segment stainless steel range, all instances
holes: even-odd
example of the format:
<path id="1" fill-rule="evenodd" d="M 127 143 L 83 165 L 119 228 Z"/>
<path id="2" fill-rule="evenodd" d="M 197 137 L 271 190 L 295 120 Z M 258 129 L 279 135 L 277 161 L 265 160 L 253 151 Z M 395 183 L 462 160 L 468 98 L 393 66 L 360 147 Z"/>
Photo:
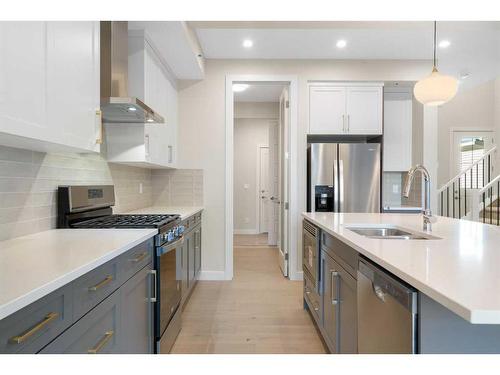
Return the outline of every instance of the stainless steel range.
<path id="1" fill-rule="evenodd" d="M 154 345 L 156 353 L 168 353 L 172 346 L 181 328 L 181 318 L 180 311 L 181 293 L 180 266 L 182 253 L 181 248 L 184 240 L 183 236 L 184 228 L 180 223 L 180 215 L 133 215 L 113 214 L 112 207 L 115 203 L 114 187 L 110 185 L 100 185 L 96 186 L 59 186 L 58 191 L 58 228 L 95 228 L 99 229 L 120 228 L 158 228 L 158 234 L 154 237 L 155 243 L 154 266 L 156 278 L 154 287 L 157 292 L 154 302 Z"/>

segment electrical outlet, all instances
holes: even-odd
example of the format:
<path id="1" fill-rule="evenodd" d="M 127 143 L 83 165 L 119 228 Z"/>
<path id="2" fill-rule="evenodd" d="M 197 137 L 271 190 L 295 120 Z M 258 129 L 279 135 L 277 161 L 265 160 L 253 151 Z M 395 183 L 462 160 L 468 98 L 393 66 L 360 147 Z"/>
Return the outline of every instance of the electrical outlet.
<path id="1" fill-rule="evenodd" d="M 249 223 L 249 221 L 250 221 L 248 217 L 245 217 L 244 220 L 245 223 Z"/>
<path id="2" fill-rule="evenodd" d="M 243 188 L 244 186 L 244 189 L 249 189 L 249 184 L 244 184 Z"/>
<path id="3" fill-rule="evenodd" d="M 143 194 L 143 183 L 139 183 L 139 194 Z"/>
<path id="4" fill-rule="evenodd" d="M 395 184 L 393 184 L 392 187 L 392 192 L 396 194 L 399 193 L 399 185 Z"/>

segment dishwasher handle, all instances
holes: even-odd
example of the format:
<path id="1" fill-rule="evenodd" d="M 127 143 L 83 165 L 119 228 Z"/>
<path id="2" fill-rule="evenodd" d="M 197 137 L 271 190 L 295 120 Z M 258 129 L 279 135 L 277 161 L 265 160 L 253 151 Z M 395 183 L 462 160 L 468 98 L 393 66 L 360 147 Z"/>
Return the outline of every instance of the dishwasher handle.
<path id="1" fill-rule="evenodd" d="M 385 303 L 389 295 L 391 297 L 408 310 L 413 313 L 417 313 L 417 290 L 414 288 L 393 276 L 386 271 L 365 259 L 360 259 L 358 265 L 358 271 L 368 278 L 372 283 L 372 288 L 374 293 L 378 299 Z"/>

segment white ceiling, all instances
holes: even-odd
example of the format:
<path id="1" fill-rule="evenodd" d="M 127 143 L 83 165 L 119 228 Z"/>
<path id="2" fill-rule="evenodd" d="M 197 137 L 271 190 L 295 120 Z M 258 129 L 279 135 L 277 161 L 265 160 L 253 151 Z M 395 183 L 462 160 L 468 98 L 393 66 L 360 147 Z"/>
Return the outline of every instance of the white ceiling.
<path id="1" fill-rule="evenodd" d="M 432 58 L 433 22 L 427 22 L 200 22 L 189 22 L 190 26 L 195 29 L 205 58 L 212 59 L 396 59 L 426 60 Z M 468 83 L 472 81 L 482 82 L 500 75 L 500 22 L 438 22 L 438 41 L 446 39 L 452 43 L 447 49 L 438 49 L 438 66 L 442 72 L 459 77 L 464 73 L 469 73 Z M 347 46 L 343 49 L 338 49 L 335 45 L 338 39 L 347 40 Z M 251 39 L 254 43 L 252 48 L 247 49 L 242 46 L 243 39 Z"/>
<path id="2" fill-rule="evenodd" d="M 239 92 L 234 92 L 234 100 L 237 102 L 279 102 L 280 95 L 284 87 L 283 85 L 254 84 L 251 84 L 245 91 Z"/>

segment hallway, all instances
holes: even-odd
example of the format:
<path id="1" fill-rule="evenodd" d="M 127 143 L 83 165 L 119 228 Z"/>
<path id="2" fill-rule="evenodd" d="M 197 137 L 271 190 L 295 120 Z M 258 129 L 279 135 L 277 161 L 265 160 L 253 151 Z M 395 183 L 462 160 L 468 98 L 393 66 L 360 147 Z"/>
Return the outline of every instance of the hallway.
<path id="1" fill-rule="evenodd" d="M 199 281 L 183 314 L 182 329 L 172 350 L 173 354 L 188 353 L 284 353 L 326 353 L 323 345 L 308 313 L 302 307 L 302 282 L 290 281 L 281 275 L 278 265 L 276 248 L 263 246 L 257 247 L 245 246 L 234 248 L 234 277 L 232 281 Z"/>

